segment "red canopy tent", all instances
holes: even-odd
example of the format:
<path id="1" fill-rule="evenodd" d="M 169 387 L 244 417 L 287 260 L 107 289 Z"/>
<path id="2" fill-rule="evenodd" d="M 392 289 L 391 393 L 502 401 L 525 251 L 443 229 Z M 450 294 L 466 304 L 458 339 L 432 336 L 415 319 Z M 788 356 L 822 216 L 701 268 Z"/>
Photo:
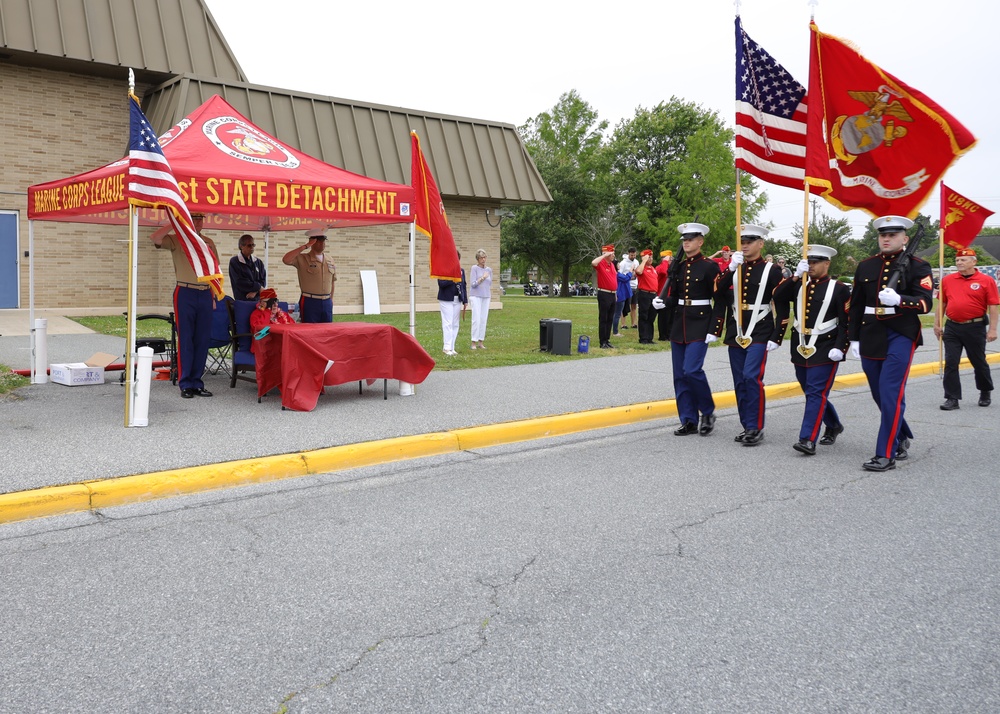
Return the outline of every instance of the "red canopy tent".
<path id="1" fill-rule="evenodd" d="M 251 123 L 219 96 L 215 95 L 158 139 L 183 193 L 189 211 L 214 217 L 208 222 L 213 229 L 252 230 L 296 230 L 322 226 L 337 227 L 411 222 L 412 187 L 376 180 L 341 169 L 290 148 Z M 129 213 L 125 189 L 128 166 L 127 158 L 75 176 L 32 186 L 28 190 L 28 218 L 34 220 L 127 225 Z M 140 225 L 164 225 L 165 212 L 155 209 L 139 210 Z"/>
<path id="2" fill-rule="evenodd" d="M 269 231 L 404 223 L 411 224 L 410 236 L 412 265 L 412 187 L 368 178 L 331 165 L 290 148 L 249 121 L 216 94 L 158 139 L 191 213 L 205 214 L 212 229 Z M 131 212 L 126 193 L 128 157 L 90 171 L 28 188 L 30 321 L 34 355 L 34 271 L 33 220 L 129 225 Z M 143 208 L 136 211 L 138 224 L 149 226 L 167 225 L 165 210 Z M 135 284 L 130 280 L 130 326 L 135 304 Z M 130 327 L 130 341 L 134 344 L 134 330 Z M 135 275 L 135 251 L 131 274 Z"/>

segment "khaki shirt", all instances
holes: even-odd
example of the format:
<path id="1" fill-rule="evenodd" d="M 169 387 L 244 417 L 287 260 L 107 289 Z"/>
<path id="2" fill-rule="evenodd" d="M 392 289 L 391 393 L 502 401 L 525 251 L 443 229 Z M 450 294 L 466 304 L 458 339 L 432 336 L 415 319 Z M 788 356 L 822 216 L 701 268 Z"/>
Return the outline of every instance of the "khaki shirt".
<path id="1" fill-rule="evenodd" d="M 174 234 L 168 234 L 161 242 L 161 248 L 170 250 L 177 282 L 204 285 L 208 288 L 208 283 L 199 283 L 198 277 Z M 203 240 L 218 260 L 218 253 L 214 241 L 210 238 L 201 235 Z"/>
<path id="2" fill-rule="evenodd" d="M 296 268 L 301 292 L 320 295 L 333 294 L 334 290 L 333 284 L 336 279 L 336 267 L 332 260 L 324 256 L 324 260 L 318 260 L 308 250 L 297 255 L 292 265 Z"/>

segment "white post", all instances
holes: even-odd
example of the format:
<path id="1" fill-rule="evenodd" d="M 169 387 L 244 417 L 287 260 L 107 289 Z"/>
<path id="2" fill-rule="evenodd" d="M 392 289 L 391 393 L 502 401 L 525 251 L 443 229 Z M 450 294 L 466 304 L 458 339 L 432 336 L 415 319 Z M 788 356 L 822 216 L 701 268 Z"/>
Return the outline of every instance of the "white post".
<path id="1" fill-rule="evenodd" d="M 34 326 L 32 333 L 34 340 L 32 367 L 33 371 L 31 383 L 36 384 L 44 384 L 48 382 L 47 367 L 47 319 L 39 318 L 34 321 Z"/>
<path id="2" fill-rule="evenodd" d="M 150 346 L 139 347 L 137 360 L 133 418 L 130 426 L 139 427 L 148 426 L 148 412 L 152 372 L 152 360 L 154 352 Z"/>
<path id="3" fill-rule="evenodd" d="M 415 337 L 415 233 L 415 222 L 411 222 L 409 229 L 409 281 L 410 317 L 410 332 L 411 336 Z M 399 392 L 400 396 L 412 396 L 415 392 L 415 388 L 413 384 L 401 381 L 399 383 Z"/>

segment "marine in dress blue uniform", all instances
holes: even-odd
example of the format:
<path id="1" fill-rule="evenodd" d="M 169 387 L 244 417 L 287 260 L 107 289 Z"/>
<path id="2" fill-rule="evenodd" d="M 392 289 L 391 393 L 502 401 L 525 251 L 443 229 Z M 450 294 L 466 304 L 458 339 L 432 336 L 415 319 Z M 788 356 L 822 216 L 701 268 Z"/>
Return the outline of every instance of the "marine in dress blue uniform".
<path id="1" fill-rule="evenodd" d="M 729 358 L 740 419 L 743 430 L 734 440 L 746 446 L 755 446 L 763 440 L 766 404 L 763 380 L 768 353 L 780 346 L 787 322 L 775 321 L 770 305 L 773 291 L 784 280 L 780 267 L 764 260 L 760 255 L 768 231 L 760 226 L 745 223 L 740 229 L 741 251 L 734 253 L 726 270 L 722 272 L 717 284 L 715 306 L 715 335 L 720 334 L 724 320 L 726 328 L 725 344 L 729 347 Z M 741 291 L 737 294 L 736 283 Z"/>
<path id="2" fill-rule="evenodd" d="M 879 407 L 881 418 L 874 457 L 862 465 L 865 470 L 880 472 L 895 468 L 896 461 L 908 458 L 908 450 L 913 434 L 905 419 L 905 387 L 915 349 L 923 343 L 919 315 L 929 312 L 932 306 L 933 277 L 929 263 L 911 255 L 908 273 L 894 289 L 886 287 L 909 239 L 905 232 L 914 222 L 902 216 L 883 216 L 872 222 L 879 234 L 879 253 L 859 263 L 855 274 L 850 307 L 849 336 L 852 354 L 860 357 L 873 399 Z"/>
<path id="3" fill-rule="evenodd" d="M 716 420 L 714 399 L 704 369 L 704 363 L 709 343 L 706 339 L 711 329 L 713 309 L 712 301 L 719 272 L 718 265 L 701 254 L 701 248 L 709 229 L 706 225 L 698 223 L 685 223 L 678 226 L 682 241 L 683 256 L 665 286 L 666 295 L 655 298 L 653 308 L 673 311 L 670 339 L 675 399 L 681 424 L 673 433 L 680 436 L 698 433 L 705 437 L 712 432 Z"/>
<path id="4" fill-rule="evenodd" d="M 828 276 L 830 261 L 838 252 L 827 246 L 809 244 L 807 258 L 799 263 L 791 280 L 786 279 L 775 289 L 772 297 L 779 322 L 787 322 L 790 305 L 794 306 L 795 319 L 790 342 L 791 358 L 797 379 L 806 398 L 805 408 L 798 441 L 792 448 L 806 455 L 816 455 L 817 438 L 822 445 L 832 445 L 843 429 L 838 413 L 828 398 L 840 363 L 844 358 L 848 345 L 848 309 L 850 301 L 850 288 Z M 824 423 L 826 427 L 821 439 L 818 434 Z M 800 305 L 804 307 L 803 316 L 799 315 Z"/>

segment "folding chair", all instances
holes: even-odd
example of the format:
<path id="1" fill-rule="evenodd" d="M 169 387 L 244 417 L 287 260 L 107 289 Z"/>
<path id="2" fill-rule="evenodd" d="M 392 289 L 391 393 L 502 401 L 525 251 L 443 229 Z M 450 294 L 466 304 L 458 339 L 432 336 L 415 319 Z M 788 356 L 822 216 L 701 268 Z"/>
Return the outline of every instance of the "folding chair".
<path id="1" fill-rule="evenodd" d="M 250 316 L 256 307 L 256 301 L 247 301 L 234 300 L 227 303 L 230 320 L 231 354 L 230 387 L 235 388 L 237 379 L 247 381 L 256 384 L 255 368 L 255 357 L 251 350 L 251 345 L 253 338 L 250 326 Z M 245 372 L 255 372 L 253 377 L 247 376 Z"/>
<path id="2" fill-rule="evenodd" d="M 154 355 L 162 355 L 169 363 L 169 375 L 171 383 L 176 385 L 178 377 L 177 333 L 174 313 L 170 311 L 169 315 L 153 314 L 137 315 L 136 322 L 152 319 L 167 321 L 170 326 L 170 338 L 152 337 L 137 337 L 135 347 L 136 353 L 140 347 L 149 347 L 153 349 Z M 119 380 L 124 383 L 125 375 L 123 370 Z"/>
<path id="3" fill-rule="evenodd" d="M 227 303 L 233 302 L 233 297 L 225 296 L 222 300 L 217 300 L 214 305 L 207 368 L 208 372 L 215 375 L 222 371 L 227 376 L 231 376 L 230 369 L 231 352 L 233 342 L 231 334 L 230 311 Z"/>

